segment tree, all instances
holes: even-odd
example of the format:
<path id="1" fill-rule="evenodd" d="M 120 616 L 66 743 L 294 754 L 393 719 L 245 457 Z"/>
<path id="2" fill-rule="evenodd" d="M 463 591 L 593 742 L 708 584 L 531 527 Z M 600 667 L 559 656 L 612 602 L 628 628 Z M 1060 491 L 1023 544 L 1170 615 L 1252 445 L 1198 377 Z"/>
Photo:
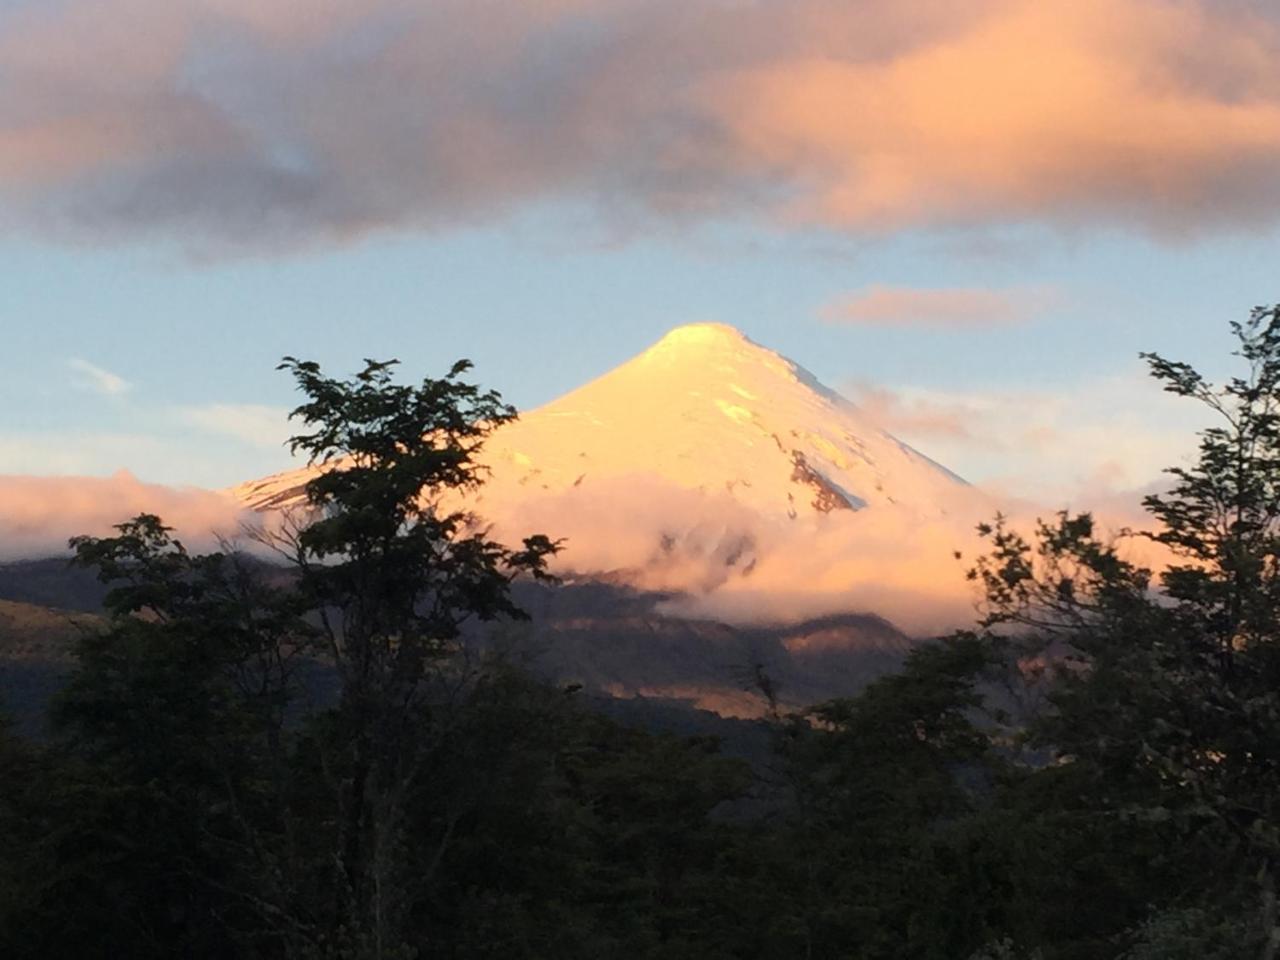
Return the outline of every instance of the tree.
<path id="1" fill-rule="evenodd" d="M 986 913 L 991 909 L 980 886 L 953 882 L 962 858 L 953 852 L 953 827 L 971 815 L 997 767 L 989 733 L 977 723 L 982 700 L 977 683 L 991 664 L 988 648 L 975 637 L 962 635 L 914 649 L 901 672 L 877 680 L 855 697 L 820 704 L 790 719 L 781 731 L 781 750 L 793 803 L 779 836 L 778 861 L 764 893 L 774 902 L 767 912 L 776 918 L 774 954 L 813 957 L 914 958 L 936 960 L 964 955 L 984 941 Z M 946 902 L 944 911 L 929 905 Z"/>
<path id="2" fill-rule="evenodd" d="M 284 850 L 282 812 L 273 800 L 285 768 L 284 723 L 299 656 L 300 623 L 286 594 L 262 581 L 246 559 L 220 553 L 193 557 L 156 516 L 143 515 L 116 526 L 116 536 L 74 538 L 75 563 L 93 568 L 111 587 L 105 599 L 106 627 L 86 630 L 76 644 L 77 667 L 54 705 L 56 748 L 41 755 L 45 794 L 47 886 L 23 919 L 35 955 L 86 955 L 84 942 L 93 942 L 101 955 L 168 956 L 184 951 L 249 955 L 282 936 L 258 934 L 277 925 L 287 900 L 272 876 Z M 69 901 L 78 907 L 65 917 Z"/>
<path id="3" fill-rule="evenodd" d="M 508 586 L 517 575 L 546 576 L 545 565 L 558 546 L 544 535 L 529 536 L 517 551 L 490 540 L 476 518 L 447 498 L 476 489 L 484 475 L 476 456 L 489 433 L 516 415 L 499 397 L 458 379 L 471 365 L 461 360 L 441 380 L 425 379 L 416 388 L 392 382 L 394 362 L 370 362 L 351 380 L 325 378 L 317 364 L 286 357 L 282 364 L 308 399 L 291 414 L 305 426 L 289 443 L 320 470 L 305 487 L 309 521 L 282 543 L 298 574 L 296 587 L 314 613 L 318 639 L 338 675 L 341 692 L 330 745 L 339 749 L 328 766 L 337 809 L 331 862 L 336 866 L 334 912 L 347 919 L 347 935 L 374 957 L 388 956 L 404 942 L 403 837 L 406 799 L 429 750 L 422 722 L 446 694 L 445 674 L 435 670 L 453 649 L 466 619 L 523 618 Z"/>
<path id="4" fill-rule="evenodd" d="M 406 387 L 392 382 L 393 363 L 372 362 L 350 380 L 329 380 L 315 363 L 284 359 L 306 399 L 293 413 L 304 428 L 291 442 L 317 469 L 305 490 L 308 511 L 260 537 L 292 565 L 283 576 L 231 551 L 192 556 L 155 515 L 120 523 L 114 537 L 75 537 L 76 559 L 113 586 L 106 598 L 109 628 L 79 643 L 79 666 L 57 710 L 64 741 L 74 757 L 100 772 L 102 802 L 81 812 L 126 808 L 143 820 L 124 845 L 137 844 L 145 871 L 124 873 L 137 881 L 113 913 L 147 931 L 161 954 L 178 952 L 178 944 L 243 955 L 387 957 L 405 955 L 413 938 L 405 925 L 427 881 L 409 875 L 415 860 L 406 847 L 409 800 L 432 788 L 423 781 L 448 743 L 477 679 L 457 643 L 465 620 L 524 617 L 509 593 L 516 576 L 542 577 L 556 543 L 539 534 L 512 550 L 488 538 L 479 521 L 457 504 L 484 479 L 476 455 L 489 432 L 515 415 L 498 397 L 459 380 L 469 364 L 458 362 L 444 378 Z M 453 832 L 423 839 L 446 851 Z M 466 780 L 466 764 L 449 776 Z"/>
<path id="5" fill-rule="evenodd" d="M 1158 576 L 1123 559 L 1118 544 L 1099 539 L 1091 517 L 1060 514 L 1055 522 L 1039 525 L 1033 546 L 1000 520 L 983 529 L 993 547 L 970 574 L 986 588 L 989 637 L 1013 649 L 1020 665 L 1035 657 L 1059 663 L 1051 678 L 1053 711 L 1035 725 L 1032 736 L 1063 765 L 1076 768 L 1096 790 L 1095 809 L 1132 827 L 1131 838 L 1158 829 L 1167 842 L 1155 862 L 1164 864 L 1170 884 L 1194 862 L 1217 879 L 1196 891 L 1214 913 L 1236 914 L 1256 877 L 1256 923 L 1266 934 L 1262 957 L 1272 960 L 1279 944 L 1274 876 L 1280 864 L 1280 621 L 1280 307 L 1259 307 L 1245 323 L 1231 325 L 1247 372 L 1216 387 L 1188 364 L 1145 353 L 1152 374 L 1170 393 L 1196 400 L 1217 415 L 1218 423 L 1200 434 L 1199 456 L 1193 465 L 1173 468 L 1171 489 L 1144 500 L 1158 526 L 1139 535 L 1169 548 L 1175 559 Z"/>

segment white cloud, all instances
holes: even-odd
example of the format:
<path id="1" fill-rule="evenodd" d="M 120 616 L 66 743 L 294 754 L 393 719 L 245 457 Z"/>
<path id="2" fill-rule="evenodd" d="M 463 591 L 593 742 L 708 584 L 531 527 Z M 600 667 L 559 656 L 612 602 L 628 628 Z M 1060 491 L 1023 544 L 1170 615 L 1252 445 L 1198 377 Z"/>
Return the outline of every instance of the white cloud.
<path id="1" fill-rule="evenodd" d="M 874 326 L 914 326 L 938 328 L 969 329 L 1009 325 L 1027 321 L 1043 310 L 1053 298 L 1048 290 L 1027 288 L 1004 290 L 976 288 L 906 288 L 875 285 L 826 305 L 820 311 L 821 318 L 830 324 Z"/>
<path id="2" fill-rule="evenodd" d="M 106 396 L 119 396 L 131 390 L 132 384 L 119 375 L 80 358 L 74 357 L 68 361 L 68 366 L 77 373 L 76 384 L 81 387 Z"/>
<path id="3" fill-rule="evenodd" d="M 1194 404 L 1163 392 L 1154 381 L 1136 371 L 1086 380 L 1073 385 L 1049 389 L 1022 387 L 964 390 L 944 390 L 914 387 L 890 388 L 860 383 L 847 388 L 847 395 L 884 428 L 974 482 L 1010 495 L 1046 503 L 1082 503 L 1158 483 L 1165 468 L 1183 463 L 1196 447 L 1195 431 L 1207 424 L 1207 414 Z"/>

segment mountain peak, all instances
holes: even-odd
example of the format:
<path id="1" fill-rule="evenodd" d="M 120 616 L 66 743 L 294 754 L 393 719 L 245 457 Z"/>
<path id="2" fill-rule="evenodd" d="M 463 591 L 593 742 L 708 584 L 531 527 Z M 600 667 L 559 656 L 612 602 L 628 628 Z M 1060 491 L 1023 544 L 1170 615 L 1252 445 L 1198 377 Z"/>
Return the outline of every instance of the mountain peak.
<path id="1" fill-rule="evenodd" d="M 623 488 L 636 482 L 653 483 L 698 496 L 727 498 L 773 522 L 880 504 L 911 504 L 923 515 L 934 515 L 962 481 L 864 419 L 860 411 L 799 365 L 723 323 L 703 322 L 676 327 L 645 351 L 607 373 L 494 432 L 485 448 L 485 462 L 492 472 L 476 503 L 486 516 L 523 510 L 539 498 L 600 496 L 602 502 L 626 498 Z M 255 506 L 272 507 L 297 498 L 300 477 L 287 475 L 243 486 L 238 495 Z"/>
<path id="2" fill-rule="evenodd" d="M 462 492 L 428 491 L 442 509 L 471 512 L 507 543 L 536 529 L 566 540 L 555 569 L 564 575 L 599 576 L 634 587 L 706 595 L 725 590 L 721 614 L 758 590 L 772 598 L 753 609 L 784 616 L 828 591 L 876 597 L 876 604 L 912 593 L 884 569 L 906 569 L 912 584 L 927 576 L 913 564 L 937 562 L 913 555 L 910 570 L 903 566 L 901 547 L 926 530 L 947 530 L 953 510 L 968 510 L 971 494 L 962 480 L 882 430 L 857 408 L 791 360 L 723 323 L 697 323 L 676 327 L 647 349 L 590 382 L 492 431 L 480 456 L 488 476 L 482 488 Z M 234 493 L 246 504 L 264 511 L 305 504 L 304 485 L 319 468 L 312 467 L 241 485 Z"/>
<path id="3" fill-rule="evenodd" d="M 636 359 L 643 361 L 659 360 L 665 363 L 691 361 L 701 363 L 713 358 L 742 358 L 755 355 L 762 359 L 778 357 L 773 351 L 754 342 L 739 330 L 731 325 L 715 322 L 698 322 L 675 327 Z"/>
<path id="4" fill-rule="evenodd" d="M 684 324 L 671 330 L 652 346 L 602 379 L 619 386 L 637 376 L 646 379 L 656 376 L 663 378 L 666 390 L 673 388 L 680 392 L 701 387 L 710 388 L 713 381 L 730 381 L 763 377 L 770 380 L 780 377 L 788 383 L 800 382 L 823 389 L 812 375 L 784 356 L 754 341 L 732 325 L 714 322 Z"/>
<path id="5" fill-rule="evenodd" d="M 758 346 L 733 325 L 716 322 L 697 322 L 675 327 L 662 337 L 652 349 L 694 349 L 710 347 L 750 345 Z"/>

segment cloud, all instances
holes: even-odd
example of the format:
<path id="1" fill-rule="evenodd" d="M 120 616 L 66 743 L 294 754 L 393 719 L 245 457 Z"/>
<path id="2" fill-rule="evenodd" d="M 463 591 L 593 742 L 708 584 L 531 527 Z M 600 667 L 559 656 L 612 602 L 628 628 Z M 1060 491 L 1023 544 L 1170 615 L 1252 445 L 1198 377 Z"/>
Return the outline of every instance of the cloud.
<path id="1" fill-rule="evenodd" d="M 1090 378 L 1062 389 L 1021 387 L 950 390 L 853 384 L 846 393 L 875 423 L 987 489 L 1047 503 L 1093 503 L 1125 495 L 1160 478 L 1165 468 L 1183 463 L 1195 451 L 1195 430 L 1206 425 L 1203 412 L 1160 390 L 1149 378 L 1136 372 Z"/>
<path id="2" fill-rule="evenodd" d="M 481 505 L 496 537 L 511 543 L 536 530 L 567 541 L 553 568 L 562 575 L 600 575 L 643 589 L 675 594 L 665 609 L 678 616 L 714 618 L 736 623 L 789 622 L 839 612 L 875 612 L 906 630 L 922 634 L 972 623 L 974 595 L 956 551 L 972 556 L 975 524 L 996 511 L 982 493 L 957 486 L 941 517 L 924 518 L 909 509 L 887 506 L 786 519 L 754 512 L 728 494 L 685 488 L 653 474 L 606 477 L 562 491 L 525 490 L 517 497 Z"/>
<path id="3" fill-rule="evenodd" d="M 191 488 L 177 488 L 143 483 L 123 470 L 111 477 L 41 477 L 0 475 L 0 560 L 58 556 L 67 553 L 67 539 L 78 534 L 110 535 L 113 525 L 144 512 L 157 514 L 195 549 L 209 549 L 215 545 L 215 532 L 235 536 L 239 531 L 244 511 L 227 495 Z"/>
<path id="4" fill-rule="evenodd" d="M 972 622 L 973 592 L 953 551 L 974 548 L 973 524 L 995 512 L 989 499 L 958 486 L 943 518 L 924 519 L 903 508 L 842 512 L 789 521 L 763 516 L 725 494 L 689 489 L 648 474 L 608 478 L 559 492 L 528 490 L 521 496 L 483 504 L 493 537 L 512 544 L 534 531 L 568 539 L 555 567 L 559 573 L 605 574 L 644 589 L 679 592 L 667 607 L 670 613 L 738 622 L 789 621 L 836 612 L 874 611 L 908 630 L 924 633 Z M 79 534 L 108 535 L 113 525 L 143 512 L 159 514 L 193 550 L 214 549 L 217 535 L 237 536 L 245 525 L 261 522 L 225 493 L 144 483 L 123 470 L 110 477 L 60 477 L 0 476 L 0 561 L 66 554 L 66 539 Z"/>
<path id="5" fill-rule="evenodd" d="M 293 432 L 288 421 L 289 409 L 266 405 L 248 404 L 211 404 L 203 406 L 182 408 L 178 413 L 178 418 L 183 422 L 209 432 L 233 438 L 253 446 L 265 448 L 281 448 Z"/>
<path id="6" fill-rule="evenodd" d="M 973 424 L 985 414 L 984 404 L 975 404 L 972 398 L 928 393 L 921 391 L 903 392 L 868 384 L 859 384 L 848 391 L 859 407 L 874 421 L 891 433 L 929 440 L 944 438 L 973 439 Z"/>
<path id="7" fill-rule="evenodd" d="M 609 580 L 673 595 L 660 609 L 672 615 L 737 623 L 789 623 L 838 613 L 867 612 L 882 616 L 913 636 L 931 635 L 974 625 L 980 595 L 965 574 L 989 547 L 976 533 L 976 525 L 1002 511 L 1014 528 L 1030 535 L 1037 517 L 1051 518 L 1058 509 L 1094 510 L 1100 536 L 1110 538 L 1125 528 L 1147 524 L 1137 492 L 1059 504 L 1047 498 L 1034 501 L 958 486 L 938 502 L 939 513 L 927 517 L 904 505 L 879 505 L 859 511 L 840 511 L 788 520 L 751 511 L 727 494 L 689 489 L 648 474 L 615 477 L 556 492 L 527 491 L 521 498 L 487 504 L 494 537 L 510 543 L 535 530 L 566 539 L 564 550 L 553 562 L 553 570 L 565 576 L 606 574 Z M 1138 541 L 1125 544 L 1124 555 L 1138 563 L 1160 565 L 1168 558 L 1151 545 Z"/>
<path id="8" fill-rule="evenodd" d="M 823 307 L 819 313 L 827 323 L 876 326 L 914 326 L 967 329 L 1014 324 L 1026 321 L 1043 308 L 1049 299 L 1045 290 L 992 290 L 977 288 L 952 288 L 930 289 L 886 287 L 877 285 Z"/>
<path id="9" fill-rule="evenodd" d="M 133 385 L 119 375 L 79 358 L 71 358 L 67 365 L 79 375 L 76 381 L 79 386 L 107 396 L 118 396 L 131 390 Z"/>
<path id="10" fill-rule="evenodd" d="M 1174 238 L 1222 228 L 1268 227 L 1280 220 L 1280 25 L 1261 5 L 1213 0 L 975 0 L 971 3 L 807 0 L 531 0 L 515 5 L 494 0 L 251 2 L 247 0 L 68 0 L 20 7 L 6 17 L 0 44 L 0 199 L 11 227 L 88 240 L 167 236 L 229 251 L 274 250 L 348 241 L 373 231 L 439 229 L 501 216 L 530 204 L 570 201 L 622 226 L 745 215 L 782 227 L 818 225 L 859 232 L 967 224 L 1112 224 Z"/>
<path id="11" fill-rule="evenodd" d="M 957 485 L 931 503 L 928 517 L 904 505 L 884 504 L 858 511 L 805 514 L 794 519 L 753 510 L 723 491 L 692 489 L 654 475 L 634 474 L 602 478 L 558 491 L 518 486 L 520 494 L 476 504 L 495 539 L 513 544 L 534 531 L 565 539 L 565 549 L 554 561 L 554 571 L 567 576 L 588 575 L 671 594 L 661 610 L 673 615 L 738 623 L 786 623 L 835 613 L 872 612 L 919 636 L 973 624 L 978 597 L 964 573 L 984 549 L 974 527 L 1001 509 L 1019 529 L 1029 531 L 1035 515 L 1050 516 L 1061 505 L 1043 498 L 1036 504 Z M 217 533 L 235 536 L 246 522 L 257 524 L 227 494 L 146 484 L 123 472 L 109 478 L 0 476 L 0 560 L 63 554 L 67 537 L 82 533 L 106 535 L 114 524 L 144 511 L 160 514 L 194 550 L 212 549 Z M 1069 504 L 1076 509 L 1098 507 L 1105 532 L 1142 521 L 1137 494 Z"/>

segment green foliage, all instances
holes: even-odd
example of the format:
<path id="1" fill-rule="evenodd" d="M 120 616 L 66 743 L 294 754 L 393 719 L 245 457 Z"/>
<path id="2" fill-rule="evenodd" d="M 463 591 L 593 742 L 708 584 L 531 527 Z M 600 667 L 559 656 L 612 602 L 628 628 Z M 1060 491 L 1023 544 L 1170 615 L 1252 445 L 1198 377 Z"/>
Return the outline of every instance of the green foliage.
<path id="1" fill-rule="evenodd" d="M 350 380 L 327 379 L 315 363 L 286 358 L 283 364 L 309 399 L 291 414 L 306 427 L 289 444 L 323 469 L 305 485 L 312 516 L 284 546 L 297 571 L 297 589 L 315 615 L 319 637 L 341 682 L 340 738 L 327 762 L 338 807 L 331 859 L 338 869 L 337 909 L 354 935 L 369 937 L 378 956 L 405 940 L 406 898 L 399 893 L 406 876 L 404 804 L 436 738 L 423 735 L 443 686 L 455 681 L 435 672 L 466 620 L 524 616 L 509 596 L 509 582 L 520 573 L 544 578 L 546 561 L 558 546 L 542 534 L 527 538 L 519 551 L 488 540 L 468 513 L 444 506 L 444 495 L 472 489 L 482 480 L 475 456 L 488 433 L 516 415 L 498 396 L 457 380 L 470 366 L 461 360 L 440 380 L 427 379 L 415 387 L 392 382 L 393 362 L 370 362 Z"/>
<path id="2" fill-rule="evenodd" d="M 465 618 L 522 617 L 506 590 L 511 578 L 521 572 L 541 577 L 556 545 L 542 534 L 527 538 L 521 550 L 510 550 L 482 536 L 469 513 L 443 508 L 442 494 L 471 490 L 483 481 L 475 456 L 489 432 L 516 415 L 496 394 L 456 380 L 471 365 L 461 360 L 440 380 L 425 379 L 418 388 L 395 384 L 390 378 L 395 362 L 369 362 L 354 378 L 344 381 L 325 378 L 316 364 L 287 357 L 283 364 L 309 399 L 290 414 L 311 429 L 293 436 L 289 446 L 325 468 L 306 485 L 306 497 L 317 512 L 297 535 L 294 556 L 304 576 L 304 588 L 317 604 L 336 607 L 343 616 L 342 632 L 331 631 L 333 641 L 358 646 L 345 658 L 361 662 L 376 635 L 394 639 L 398 657 L 407 659 L 429 653 L 434 645 L 452 640 Z"/>
<path id="3" fill-rule="evenodd" d="M 1031 780 L 1069 775 L 1087 792 L 1078 814 L 1109 836 L 1119 852 L 1148 850 L 1147 866 L 1125 881 L 1132 869 L 1115 857 L 1109 871 L 1129 905 L 1115 920 L 1151 903 L 1170 908 L 1142 926 L 1134 956 L 1165 956 L 1179 926 L 1199 917 L 1206 932 L 1253 899 L 1262 927 L 1275 926 L 1274 879 L 1280 853 L 1280 771 L 1273 758 L 1280 755 L 1280 626 L 1277 620 L 1280 554 L 1280 308 L 1256 308 L 1247 323 L 1232 325 L 1247 373 L 1215 388 L 1190 365 L 1146 354 L 1153 375 L 1173 394 L 1196 400 L 1217 415 L 1218 423 L 1201 433 L 1199 456 L 1194 465 L 1172 468 L 1170 490 L 1144 500 L 1158 526 L 1142 535 L 1169 549 L 1175 558 L 1154 584 L 1150 573 L 1121 559 L 1118 544 L 1098 539 L 1090 517 L 1061 514 L 1053 524 L 1041 524 L 1031 545 L 999 521 L 983 530 L 993 548 L 970 575 L 984 586 L 989 606 L 984 622 L 994 643 L 1011 651 L 1018 673 L 1032 656 L 1059 664 L 1047 681 L 1053 710 L 1031 723 L 1028 736 L 1054 759 L 1054 768 L 1030 773 Z M 1187 906 L 1185 886 L 1196 875 L 1193 906 Z"/>
<path id="4" fill-rule="evenodd" d="M 1006 937 L 985 946 L 970 956 L 967 960 L 1040 960 L 1041 955 L 1038 951 L 1028 954 L 1018 949 L 1011 939 Z"/>
<path id="5" fill-rule="evenodd" d="M 962 955 L 985 930 L 985 906 L 951 883 L 948 873 L 964 855 L 955 827 L 975 810 L 977 799 L 997 767 L 988 735 L 974 722 L 981 700 L 974 683 L 991 662 L 987 649 L 974 637 L 960 637 L 913 651 L 901 673 L 877 681 L 855 698 L 823 704 L 789 720 L 779 745 L 794 806 L 778 839 L 776 868 L 787 881 L 771 889 L 792 891 L 786 926 L 774 931 L 774 957 L 787 955 L 942 958 Z M 923 907 L 948 896 L 949 910 L 940 913 Z"/>
<path id="6" fill-rule="evenodd" d="M 1136 941 L 1123 955 L 1121 960 L 1230 960 L 1258 954 L 1262 946 L 1262 938 L 1254 925 L 1240 918 L 1225 919 L 1197 908 L 1168 909 L 1143 922 L 1136 932 Z"/>

